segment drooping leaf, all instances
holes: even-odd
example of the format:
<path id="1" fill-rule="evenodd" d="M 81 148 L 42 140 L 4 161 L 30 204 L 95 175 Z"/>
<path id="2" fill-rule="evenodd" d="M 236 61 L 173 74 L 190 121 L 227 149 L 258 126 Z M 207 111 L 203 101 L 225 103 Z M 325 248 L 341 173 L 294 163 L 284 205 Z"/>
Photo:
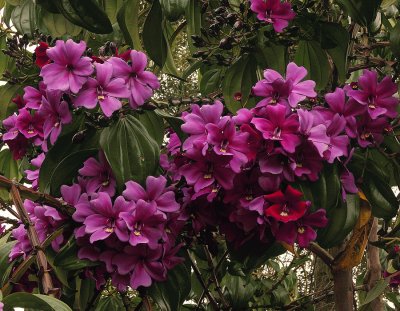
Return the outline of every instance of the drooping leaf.
<path id="1" fill-rule="evenodd" d="M 295 55 L 295 63 L 299 66 L 303 66 L 307 69 L 308 73 L 307 78 L 316 81 L 316 90 L 321 90 L 325 88 L 329 80 L 330 74 L 330 68 L 327 56 L 325 51 L 321 47 L 319 43 L 315 41 L 300 41 Z"/>
<path id="2" fill-rule="evenodd" d="M 201 35 L 202 18 L 201 9 L 201 2 L 196 0 L 189 0 L 186 9 L 186 13 L 187 29 L 188 37 L 191 38 L 192 35 Z M 189 47 L 191 52 L 193 53 L 196 49 L 197 48 L 193 46 L 193 42 L 190 38 L 189 41 Z"/>
<path id="3" fill-rule="evenodd" d="M 14 26 L 20 34 L 25 34 L 31 37 L 35 31 L 37 22 L 36 17 L 36 12 L 34 3 L 30 0 L 23 0 L 19 5 L 15 7 L 11 14 L 11 20 Z"/>
<path id="4" fill-rule="evenodd" d="M 17 106 L 13 103 L 11 101 L 19 90 L 20 90 L 20 86 L 7 83 L 7 84 L 0 86 L 0 96 L 1 100 L 0 109 L 0 119 L 3 120 L 7 117 L 12 113 L 12 110 L 17 109 Z"/>
<path id="5" fill-rule="evenodd" d="M 11 241 L 13 242 L 8 242 L 4 244 L 0 245 L 0 288 L 3 287 L 7 280 L 11 272 L 10 265 L 11 267 L 15 264 L 9 262 L 9 256 L 10 252 L 15 244 L 16 244 L 16 241 Z"/>
<path id="6" fill-rule="evenodd" d="M 134 115 L 143 125 L 152 138 L 160 145 L 163 143 L 164 139 L 164 123 L 162 117 L 159 116 L 156 112 L 152 111 L 142 111 L 144 112 L 134 114 Z"/>
<path id="7" fill-rule="evenodd" d="M 375 20 L 377 12 L 380 6 L 382 0 L 372 0 L 368 1 L 360 0 L 336 0 L 344 9 L 347 14 L 357 23 L 365 27 L 369 27 L 371 23 Z"/>
<path id="8" fill-rule="evenodd" d="M 77 36 L 82 30 L 82 28 L 72 23 L 68 20 L 61 14 L 55 14 L 42 10 L 41 15 L 41 21 L 46 28 L 49 33 L 50 34 L 55 37 L 61 37 L 65 35 L 72 36 Z"/>
<path id="9" fill-rule="evenodd" d="M 400 56 L 400 24 L 398 21 L 396 24 L 390 32 L 390 47 L 394 55 L 399 58 Z"/>
<path id="10" fill-rule="evenodd" d="M 190 268 L 182 263 L 177 266 L 173 269 L 168 272 L 168 277 L 166 281 L 162 282 L 154 282 L 147 292 L 154 302 L 159 306 L 162 311 L 177 311 L 181 310 L 183 303 L 187 298 L 190 292 L 191 288 Z"/>
<path id="11" fill-rule="evenodd" d="M 252 298 L 256 289 L 250 282 L 245 280 L 247 279 L 241 276 L 231 275 L 228 272 L 224 277 L 222 283 L 227 289 L 228 294 L 227 297 L 231 305 L 239 309 L 245 309 L 248 305 L 248 303 Z"/>
<path id="12" fill-rule="evenodd" d="M 54 259 L 54 265 L 61 268 L 65 271 L 74 271 L 82 269 L 86 267 L 95 266 L 98 264 L 88 260 L 82 260 L 77 257 L 78 251 L 78 247 L 74 238 L 71 238 L 60 250 L 57 254 Z"/>
<path id="13" fill-rule="evenodd" d="M 10 179 L 14 179 L 18 181 L 22 178 L 22 174 L 19 168 L 20 164 L 19 160 L 17 161 L 13 159 L 10 149 L 4 149 L 0 151 L 0 174 Z"/>
<path id="14" fill-rule="evenodd" d="M 113 24 L 117 22 L 117 16 L 118 12 L 123 5 L 124 4 L 124 0 L 100 0 L 100 4 L 107 15 L 109 17 L 111 24 Z"/>
<path id="15" fill-rule="evenodd" d="M 366 305 L 374 300 L 382 294 L 388 286 L 389 284 L 389 280 L 387 279 L 380 279 L 375 285 L 367 294 L 367 295 L 364 300 L 363 300 L 359 306 L 359 308 L 360 308 Z"/>
<path id="16" fill-rule="evenodd" d="M 175 21 L 179 19 L 184 14 L 190 0 L 160 0 L 160 3 L 165 15 L 167 19 L 171 21 Z"/>
<path id="17" fill-rule="evenodd" d="M 181 129 L 181 125 L 184 123 L 182 119 L 171 115 L 164 111 L 156 108 L 155 113 L 166 120 L 176 134 L 177 134 L 181 141 L 182 142 L 187 138 L 187 134 L 182 131 Z"/>
<path id="18" fill-rule="evenodd" d="M 350 36 L 347 30 L 340 25 L 336 23 L 325 22 L 320 24 L 321 38 L 321 47 L 326 50 L 332 59 L 337 70 L 338 74 L 339 81 L 343 83 L 347 80 L 347 53 L 348 47 L 350 40 Z"/>
<path id="19" fill-rule="evenodd" d="M 19 293 L 14 293 L 7 296 L 3 299 L 4 307 L 4 311 L 11 311 L 15 308 L 26 308 L 30 310 L 45 311 L 72 311 L 72 309 L 62 301 L 50 296 L 39 294 L 33 294 L 21 292 L 17 292 Z"/>
<path id="20" fill-rule="evenodd" d="M 102 131 L 100 138 L 100 145 L 109 163 L 116 178 L 118 189 L 122 190 L 126 181 L 133 180 L 143 184 L 147 176 L 155 174 L 158 168 L 159 154 L 159 147 L 156 141 L 150 135 L 141 122 L 131 115 L 127 115 L 114 124 Z"/>
<path id="21" fill-rule="evenodd" d="M 223 82 L 222 88 L 226 107 L 233 113 L 234 113 L 241 108 L 245 107 L 250 108 L 255 104 L 253 99 L 249 101 L 252 86 L 256 83 L 257 79 L 256 72 L 257 67 L 255 57 L 245 54 L 238 59 L 232 66 L 227 69 Z M 240 93 L 240 100 L 237 100 L 235 94 Z"/>
<path id="22" fill-rule="evenodd" d="M 216 68 L 214 69 L 208 70 L 202 77 L 201 81 L 200 82 L 200 92 L 205 96 L 216 91 L 219 87 L 220 85 L 223 72 L 222 72 L 221 68 Z"/>
<path id="23" fill-rule="evenodd" d="M 117 20 L 126 42 L 132 47 L 137 50 L 143 50 L 139 34 L 139 25 L 138 21 L 139 11 L 139 1 L 135 0 L 126 0 L 118 12 L 117 16 Z"/>

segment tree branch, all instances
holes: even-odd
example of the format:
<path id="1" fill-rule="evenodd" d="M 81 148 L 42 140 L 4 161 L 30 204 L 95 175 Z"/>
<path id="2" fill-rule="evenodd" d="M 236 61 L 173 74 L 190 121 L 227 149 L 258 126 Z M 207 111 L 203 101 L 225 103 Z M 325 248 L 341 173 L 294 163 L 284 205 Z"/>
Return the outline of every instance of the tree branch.
<path id="1" fill-rule="evenodd" d="M 334 260 L 333 256 L 328 252 L 316 243 L 312 241 L 308 247 L 308 249 L 316 255 L 326 264 L 331 268 Z"/>

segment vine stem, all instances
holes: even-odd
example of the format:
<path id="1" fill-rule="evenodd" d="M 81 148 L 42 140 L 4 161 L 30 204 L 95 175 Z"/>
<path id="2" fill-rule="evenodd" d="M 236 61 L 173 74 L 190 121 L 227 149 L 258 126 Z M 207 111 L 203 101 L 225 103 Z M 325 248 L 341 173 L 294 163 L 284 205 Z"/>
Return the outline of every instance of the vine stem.
<path id="1" fill-rule="evenodd" d="M 39 270 L 38 276 L 42 283 L 43 289 L 44 294 L 49 295 L 56 296 L 60 293 L 60 289 L 54 288 L 53 283 L 51 276 L 49 272 L 47 259 L 42 247 L 36 230 L 33 223 L 31 221 L 27 212 L 24 207 L 18 188 L 12 183 L 10 191 L 13 201 L 21 220 L 27 230 L 29 239 L 32 246 L 33 250 L 37 252 L 36 259 Z"/>

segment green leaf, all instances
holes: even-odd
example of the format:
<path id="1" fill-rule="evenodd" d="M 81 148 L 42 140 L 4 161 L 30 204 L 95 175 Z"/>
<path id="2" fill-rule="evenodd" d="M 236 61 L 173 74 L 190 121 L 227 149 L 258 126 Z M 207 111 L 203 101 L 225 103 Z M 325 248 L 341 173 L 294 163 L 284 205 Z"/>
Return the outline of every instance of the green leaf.
<path id="1" fill-rule="evenodd" d="M 6 43 L 7 37 L 6 35 L 2 35 L 0 38 L 0 77 L 4 74 L 5 70 L 9 70 L 10 72 L 12 71 L 15 64 L 15 60 L 12 58 L 3 53 L 2 50 L 6 49 Z"/>
<path id="2" fill-rule="evenodd" d="M 222 77 L 222 69 L 220 68 L 213 68 L 215 69 L 208 70 L 202 77 L 200 83 L 200 92 L 205 96 L 216 91 L 219 88 Z"/>
<path id="3" fill-rule="evenodd" d="M 96 0 L 87 0 L 83 1 L 79 0 L 52 0 L 52 2 L 65 17 L 67 19 L 74 24 L 82 27 L 94 33 L 101 34 L 107 34 L 112 32 L 113 30 L 111 23 L 107 15 L 97 2 Z"/>
<path id="4" fill-rule="evenodd" d="M 190 0 L 160 0 L 160 3 L 165 15 L 169 21 L 177 21 L 181 16 L 185 14 L 185 11 L 187 7 Z"/>
<path id="5" fill-rule="evenodd" d="M 12 85 L 8 83 L 4 85 L 0 86 L 0 96 L 1 100 L 0 111 L 0 119 L 3 120 L 10 115 L 14 107 L 17 108 L 17 106 L 13 103 L 11 101 L 14 97 L 21 87 L 18 85 Z"/>
<path id="6" fill-rule="evenodd" d="M 13 159 L 10 149 L 4 149 L 0 151 L 0 174 L 10 179 L 16 179 L 18 182 L 22 177 L 22 175 L 19 169 L 20 163 L 20 161 L 17 161 Z"/>
<path id="7" fill-rule="evenodd" d="M 390 32 L 390 47 L 392 51 L 394 56 L 398 58 L 400 57 L 400 23 L 398 20 L 396 24 Z"/>
<path id="8" fill-rule="evenodd" d="M 348 47 L 350 40 L 350 36 L 347 30 L 340 25 L 341 24 L 326 22 L 320 23 L 321 43 L 321 47 L 326 50 L 331 57 L 334 63 L 338 73 L 339 81 L 344 84 L 347 79 L 347 55 Z"/>
<path id="9" fill-rule="evenodd" d="M 343 7 L 345 11 L 354 21 L 362 26 L 369 27 L 370 25 L 375 19 L 382 0 L 371 0 L 367 1 L 363 0 L 337 0 L 338 3 Z"/>
<path id="10" fill-rule="evenodd" d="M 173 116 L 162 110 L 156 108 L 155 113 L 166 120 L 173 130 L 178 136 L 182 143 L 187 138 L 187 134 L 185 133 L 181 130 L 181 125 L 185 122 L 183 122 L 182 118 L 177 117 Z"/>
<path id="11" fill-rule="evenodd" d="M 65 128 L 65 130 L 48 152 L 45 159 L 42 164 L 39 175 L 39 187 L 41 191 L 55 195 L 59 195 L 59 189 L 62 184 L 73 183 L 73 178 L 77 175 L 77 171 L 82 167 L 83 161 L 97 153 L 99 134 L 95 129 L 91 128 L 84 133 L 84 138 L 79 142 L 73 142 L 73 138 L 78 130 L 78 128 L 68 133 L 64 133 L 70 129 Z M 79 124 L 71 125 L 79 127 Z M 77 119 L 76 123 L 80 123 Z"/>
<path id="12" fill-rule="evenodd" d="M 88 278 L 82 279 L 78 277 L 76 279 L 75 277 L 76 283 L 76 287 L 77 291 L 75 297 L 75 306 L 81 310 L 86 310 L 89 303 L 95 292 L 95 281 L 92 279 Z"/>
<path id="13" fill-rule="evenodd" d="M 111 24 L 113 24 L 117 22 L 117 15 L 119 10 L 120 10 L 124 3 L 124 0 L 100 0 L 100 4 L 107 15 L 109 17 Z M 131 11 L 131 15 L 133 15 L 132 13 Z"/>
<path id="14" fill-rule="evenodd" d="M 282 73 L 286 71 L 286 67 L 288 58 L 287 47 L 282 45 L 277 45 L 273 43 L 268 42 L 266 46 L 261 46 L 263 47 L 257 46 L 257 52 L 256 56 L 258 61 L 258 65 L 263 69 L 270 68 Z"/>
<path id="15" fill-rule="evenodd" d="M 33 294 L 18 292 L 7 296 L 3 299 L 4 307 L 4 311 L 13 311 L 15 307 L 21 308 L 25 308 L 30 310 L 47 311 L 73 311 L 70 307 L 63 302 L 53 297 L 45 295 L 37 294 Z"/>
<path id="16" fill-rule="evenodd" d="M 228 299 L 231 305 L 238 309 L 246 309 L 248 306 L 248 302 L 253 299 L 254 291 L 257 289 L 243 277 L 239 276 L 231 275 L 229 273 L 225 274 L 221 285 L 225 285 L 228 293 Z"/>
<path id="17" fill-rule="evenodd" d="M 186 9 L 187 32 L 189 39 L 189 47 L 191 52 L 193 53 L 196 49 L 197 48 L 193 46 L 193 43 L 191 37 L 193 35 L 201 35 L 202 19 L 201 6 L 201 2 L 197 0 L 189 0 Z"/>
<path id="18" fill-rule="evenodd" d="M 316 81 L 316 89 L 321 90 L 325 88 L 329 80 L 330 74 L 330 68 L 326 52 L 322 50 L 321 46 L 318 42 L 314 41 L 300 41 L 295 56 L 295 63 L 299 66 L 303 66 L 307 69 L 308 73 L 306 78 Z"/>
<path id="19" fill-rule="evenodd" d="M 359 308 L 366 305 L 371 302 L 382 294 L 388 286 L 389 284 L 389 280 L 387 279 L 381 279 L 379 280 L 378 280 L 374 287 L 367 293 L 367 295 L 364 300 L 360 303 Z"/>
<path id="20" fill-rule="evenodd" d="M 82 28 L 72 23 L 68 20 L 61 14 L 55 14 L 42 10 L 41 15 L 41 21 L 46 28 L 48 33 L 55 37 L 61 37 L 66 35 L 69 36 L 77 36 L 82 30 Z"/>
<path id="21" fill-rule="evenodd" d="M 118 297 L 114 295 L 110 296 L 104 296 L 101 298 L 96 306 L 95 311 L 103 311 L 120 310 L 124 310 L 125 308 L 123 303 L 120 297 L 118 296 Z"/>
<path id="22" fill-rule="evenodd" d="M 139 34 L 139 25 L 138 21 L 139 13 L 139 6 L 140 2 L 136 0 L 126 0 L 118 12 L 117 17 L 118 24 L 121 30 L 126 42 L 136 50 L 143 50 Z"/>
<path id="23" fill-rule="evenodd" d="M 99 264 L 88 260 L 82 260 L 77 257 L 78 247 L 74 238 L 71 238 L 60 250 L 57 254 L 54 259 L 54 265 L 61 268 L 66 271 L 73 271 L 80 270 L 86 267 L 95 266 Z"/>
<path id="24" fill-rule="evenodd" d="M 12 267 L 14 264 L 14 262 L 10 264 L 9 260 L 9 256 L 10 252 L 15 244 L 16 244 L 16 241 L 11 241 L 13 242 L 9 242 L 2 245 L 0 245 L 0 288 L 4 286 L 4 285 L 7 281 L 11 272 L 12 268 L 10 270 L 10 266 Z"/>
<path id="25" fill-rule="evenodd" d="M 36 22 L 37 24 L 35 6 L 31 0 L 24 0 L 21 4 L 15 7 L 11 14 L 11 20 L 14 26 L 20 34 L 26 34 L 31 37 L 36 29 Z"/>
<path id="26" fill-rule="evenodd" d="M 134 115 L 142 124 L 153 139 L 160 145 L 163 143 L 164 139 L 164 123 L 162 117 L 158 115 L 155 111 L 144 111 L 139 113 L 135 113 Z"/>
<path id="27" fill-rule="evenodd" d="M 223 86 L 222 86 L 225 104 L 229 111 L 234 113 L 241 108 L 245 107 L 251 108 L 255 105 L 254 100 L 249 100 L 250 95 L 252 86 L 256 83 L 257 79 L 256 73 L 257 67 L 255 57 L 247 54 L 240 57 L 226 72 L 223 82 Z M 241 101 L 235 100 L 235 93 L 241 93 Z"/>
<path id="28" fill-rule="evenodd" d="M 122 190 L 126 181 L 133 180 L 143 184 L 147 177 L 155 174 L 158 168 L 159 154 L 160 153 L 158 144 L 149 134 L 145 127 L 133 115 L 127 115 L 114 124 L 102 131 L 100 138 L 100 145 L 109 163 L 116 178 L 118 189 Z"/>
<path id="29" fill-rule="evenodd" d="M 187 298 L 190 292 L 191 288 L 190 268 L 182 263 L 177 266 L 173 269 L 169 271 L 167 276 L 167 280 L 163 282 L 154 282 L 148 290 L 149 295 L 155 303 L 159 306 L 162 311 L 177 311 L 181 310 L 183 303 Z"/>

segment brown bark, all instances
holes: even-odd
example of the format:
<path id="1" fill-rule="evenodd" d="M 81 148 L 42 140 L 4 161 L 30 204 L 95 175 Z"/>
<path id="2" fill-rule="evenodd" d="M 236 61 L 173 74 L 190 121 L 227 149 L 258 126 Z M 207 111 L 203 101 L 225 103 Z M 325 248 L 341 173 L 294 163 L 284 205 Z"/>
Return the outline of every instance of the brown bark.
<path id="1" fill-rule="evenodd" d="M 367 273 L 364 282 L 366 286 L 367 291 L 370 291 L 374 287 L 376 283 L 381 277 L 381 270 L 382 268 L 380 263 L 379 252 L 379 248 L 369 244 L 367 250 Z M 380 296 L 374 300 L 369 304 L 371 310 L 378 311 L 384 311 L 384 306 L 382 296 Z M 375 217 L 370 233 L 369 238 L 370 243 L 378 240 L 378 234 L 377 236 L 378 227 L 378 223 Z"/>
<path id="2" fill-rule="evenodd" d="M 354 296 L 352 276 L 352 269 L 347 269 L 345 270 L 337 270 L 332 271 L 334 282 L 334 290 L 335 306 L 335 310 L 340 311 L 353 311 L 353 300 Z"/>

